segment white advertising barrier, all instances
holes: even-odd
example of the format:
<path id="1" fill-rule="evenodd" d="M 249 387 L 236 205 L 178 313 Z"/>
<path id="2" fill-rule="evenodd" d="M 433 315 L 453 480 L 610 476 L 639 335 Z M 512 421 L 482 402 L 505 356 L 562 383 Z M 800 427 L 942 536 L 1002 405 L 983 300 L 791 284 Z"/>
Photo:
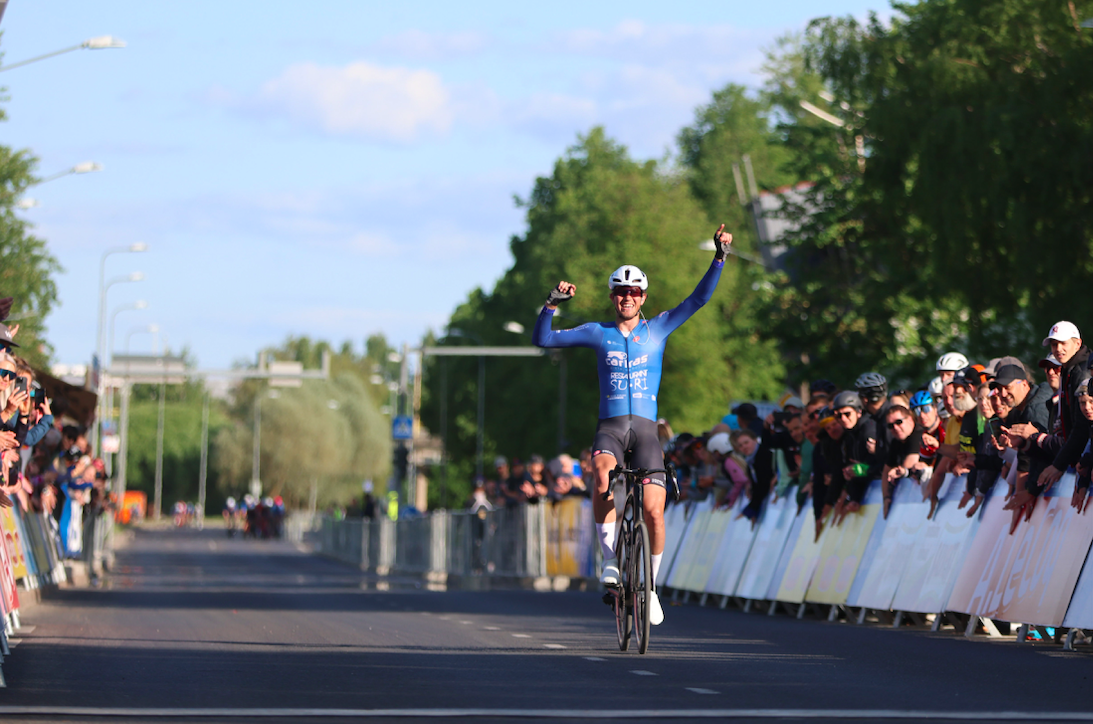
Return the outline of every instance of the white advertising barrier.
<path id="1" fill-rule="evenodd" d="M 892 604 L 893 610 L 926 613 L 939 613 L 944 611 L 958 574 L 978 528 L 982 509 L 969 518 L 967 514 L 971 502 L 963 509 L 958 507 L 965 488 L 966 476 L 953 477 L 945 497 L 941 499 L 935 516 L 927 525 L 905 569 Z M 1009 485 L 1004 481 L 998 481 L 990 496 L 1004 496 Z"/>
<path id="2" fill-rule="evenodd" d="M 709 517 L 702 535 L 693 539 L 692 545 L 697 546 L 688 575 L 679 585 L 682 590 L 697 592 L 704 592 L 708 581 L 718 559 L 720 542 L 726 536 L 726 532 L 732 521 L 732 512 L 723 508 L 715 508 L 709 513 Z"/>
<path id="3" fill-rule="evenodd" d="M 1087 629 L 1093 628 L 1093 561 L 1093 550 L 1087 556 L 1063 622 L 1063 627 Z M 1082 514 L 1082 518 L 1089 518 L 1085 525 L 1093 525 L 1093 511 L 1087 510 Z"/>
<path id="4" fill-rule="evenodd" d="M 734 506 L 725 512 L 730 521 L 722 536 L 716 552 L 717 559 L 705 586 L 704 591 L 712 594 L 733 595 L 746 562 L 756 534 L 757 522 L 754 528 L 752 522 L 741 514 L 748 502 L 741 497 Z"/>
<path id="5" fill-rule="evenodd" d="M 686 527 L 682 535 L 677 553 L 670 571 L 665 578 L 667 586 L 674 589 L 680 589 L 682 584 L 686 580 L 697 552 L 698 546 L 694 544 L 703 534 L 709 519 L 709 514 L 712 509 L 713 503 L 712 498 L 695 504 L 688 519 Z"/>
<path id="6" fill-rule="evenodd" d="M 657 576 L 656 585 L 664 585 L 667 579 L 668 573 L 672 567 L 687 525 L 688 511 L 689 506 L 680 503 L 669 506 L 664 513 L 665 529 L 665 547 L 663 553 L 662 563 Z"/>
<path id="7" fill-rule="evenodd" d="M 921 487 L 916 481 L 906 478 L 899 481 L 887 521 L 882 518 L 877 521 L 875 532 L 879 534 L 879 540 L 870 541 L 863 559 L 861 568 L 846 602 L 851 606 L 883 610 L 890 609 L 902 575 L 922 532 L 926 528 L 929 503 L 923 501 Z"/>
<path id="8" fill-rule="evenodd" d="M 806 593 L 818 564 L 823 541 L 828 532 L 826 527 L 817 541 L 815 535 L 815 519 L 813 507 L 810 503 L 806 508 L 796 540 L 787 541 L 787 549 L 792 549 L 786 562 L 784 575 L 780 578 L 779 587 L 774 598 L 780 601 L 800 604 L 804 602 Z"/>
<path id="9" fill-rule="evenodd" d="M 883 496 L 880 481 L 871 482 L 858 512 L 847 515 L 840 525 L 828 528 L 823 537 L 819 562 L 805 596 L 806 602 L 826 604 L 845 604 L 875 523 L 880 516 Z"/>
<path id="10" fill-rule="evenodd" d="M 735 592 L 738 597 L 756 600 L 765 600 L 797 514 L 796 498 L 797 486 L 792 486 L 785 491 L 785 495 L 774 501 L 769 497 L 764 505 L 756 535 Z"/>
<path id="11" fill-rule="evenodd" d="M 1003 509 L 1003 500 L 997 495 L 989 500 L 947 606 L 951 610 L 1006 621 L 1057 627 L 1062 624 L 1093 538 L 1093 526 L 1089 515 L 1081 515 L 1069 506 L 1076 479 L 1069 471 L 1037 504 L 1030 521 L 1019 523 L 1014 533 L 1009 535 L 1012 513 Z"/>
<path id="12" fill-rule="evenodd" d="M 802 507 L 791 520 L 791 524 L 783 546 L 782 552 L 773 571 L 769 586 L 765 595 L 765 600 L 776 600 L 783 580 L 792 558 L 798 541 L 806 524 L 813 526 L 812 509 L 812 499 L 808 498 Z M 810 537 L 815 533 L 810 526 L 807 530 Z"/>

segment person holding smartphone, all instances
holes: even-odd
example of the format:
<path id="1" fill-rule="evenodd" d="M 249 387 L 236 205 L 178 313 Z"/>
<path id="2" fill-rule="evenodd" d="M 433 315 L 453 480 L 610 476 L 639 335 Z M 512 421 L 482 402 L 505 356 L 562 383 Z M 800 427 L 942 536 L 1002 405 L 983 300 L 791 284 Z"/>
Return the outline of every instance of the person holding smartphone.
<path id="1" fill-rule="evenodd" d="M 52 427 L 54 421 L 49 402 L 45 397 L 44 390 L 35 382 L 32 368 L 21 360 L 17 360 L 16 369 L 19 376 L 15 382 L 17 391 L 25 389 L 29 391 L 27 398 L 19 408 L 19 420 L 14 430 L 17 441 L 26 448 L 32 447 L 42 440 Z"/>

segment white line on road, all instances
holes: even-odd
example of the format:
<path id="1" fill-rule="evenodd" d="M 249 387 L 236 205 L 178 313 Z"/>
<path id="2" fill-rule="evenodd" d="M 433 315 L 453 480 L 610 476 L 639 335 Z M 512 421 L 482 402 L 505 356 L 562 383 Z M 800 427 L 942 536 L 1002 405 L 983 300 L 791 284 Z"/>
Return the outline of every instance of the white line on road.
<path id="1" fill-rule="evenodd" d="M 531 638 L 531 636 L 527 634 L 513 633 L 515 634 L 511 634 L 511 636 L 518 638 Z"/>
<path id="2" fill-rule="evenodd" d="M 719 692 L 710 689 L 693 687 L 686 687 L 686 690 L 690 691 L 697 694 L 710 695 L 719 694 Z"/>
<path id="3" fill-rule="evenodd" d="M 228 719 L 251 718 L 476 718 L 595 719 L 728 719 L 732 718 L 830 720 L 844 719 L 953 721 L 1010 721 L 1093 722 L 1093 712 L 1079 711 L 1074 712 L 1012 711 L 993 712 L 975 711 L 874 710 L 716 709 L 569 710 L 565 709 L 408 709 L 214 708 L 139 708 L 28 706 L 0 706 L 0 716 L 155 718 L 207 718 Z"/>
<path id="4" fill-rule="evenodd" d="M 606 659 L 601 657 L 590 656 L 587 656 L 583 657 L 585 660 L 599 662 L 606 661 Z"/>
<path id="5" fill-rule="evenodd" d="M 489 631 L 497 631 L 501 630 L 500 627 L 494 626 L 485 626 L 482 630 Z"/>
<path id="6" fill-rule="evenodd" d="M 632 670 L 630 673 L 641 676 L 655 676 L 659 674 L 653 672 L 645 670 Z"/>
<path id="7" fill-rule="evenodd" d="M 557 644 L 544 644 L 544 648 L 551 649 L 566 649 L 567 647 L 563 645 Z"/>
<path id="8" fill-rule="evenodd" d="M 472 621 L 466 620 L 462 620 L 457 623 L 459 623 L 464 625 L 468 625 L 472 623 Z"/>

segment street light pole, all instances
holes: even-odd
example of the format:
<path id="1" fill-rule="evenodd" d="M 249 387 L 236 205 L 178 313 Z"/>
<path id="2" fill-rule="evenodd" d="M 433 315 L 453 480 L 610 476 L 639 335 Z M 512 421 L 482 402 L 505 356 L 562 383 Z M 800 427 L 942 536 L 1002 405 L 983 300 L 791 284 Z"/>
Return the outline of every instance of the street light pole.
<path id="1" fill-rule="evenodd" d="M 205 508 L 206 500 L 207 470 L 208 454 L 209 402 L 210 395 L 206 388 L 203 400 L 201 440 L 201 450 L 199 476 L 198 507 L 198 523 L 199 529 L 203 529 L 206 512 Z"/>
<path id="2" fill-rule="evenodd" d="M 124 311 L 147 309 L 147 301 L 139 300 L 134 303 L 122 305 L 115 309 L 111 316 L 109 327 L 109 347 L 100 360 L 100 365 L 104 364 L 105 357 L 109 354 L 112 358 L 114 342 L 114 335 L 117 316 Z M 102 406 L 102 419 L 100 423 L 100 428 L 112 417 L 114 409 L 114 385 L 105 385 L 105 400 Z M 106 469 L 107 479 L 113 475 L 113 457 L 104 452 L 102 456 Z M 103 376 L 105 380 L 105 372 Z"/>
<path id="3" fill-rule="evenodd" d="M 80 44 L 68 47 L 11 64 L 0 66 L 0 72 L 23 66 L 35 62 L 82 49 L 98 49 L 121 48 L 127 47 L 125 41 L 111 36 L 98 36 L 89 39 Z"/>
<path id="4" fill-rule="evenodd" d="M 96 419 L 92 427 L 92 438 L 91 443 L 94 450 L 99 451 L 99 435 L 101 426 L 103 407 L 103 398 L 104 343 L 106 304 L 106 299 L 109 288 L 118 283 L 133 282 L 138 282 L 144 279 L 144 274 L 140 272 L 135 272 L 125 276 L 117 277 L 106 283 L 105 276 L 105 265 L 107 257 L 113 254 L 125 252 L 139 252 L 147 250 L 147 246 L 143 244 L 135 244 L 125 247 L 115 247 L 108 250 L 101 256 L 99 282 L 100 282 L 95 353 L 99 369 L 96 382 L 97 404 L 97 412 Z"/>

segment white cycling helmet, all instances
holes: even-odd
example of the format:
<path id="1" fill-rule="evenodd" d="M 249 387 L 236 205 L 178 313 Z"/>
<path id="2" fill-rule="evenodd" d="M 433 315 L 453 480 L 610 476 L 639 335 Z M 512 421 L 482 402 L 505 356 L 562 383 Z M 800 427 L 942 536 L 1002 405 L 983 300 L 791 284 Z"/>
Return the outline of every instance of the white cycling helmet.
<path id="1" fill-rule="evenodd" d="M 940 372 L 945 371 L 956 372 L 969 366 L 969 361 L 964 355 L 956 352 L 950 352 L 941 356 L 936 363 L 936 371 Z"/>
<path id="2" fill-rule="evenodd" d="M 944 389 L 944 385 L 940 377 L 936 377 L 928 384 L 928 389 L 930 393 L 934 398 L 938 398 L 942 396 Z"/>
<path id="3" fill-rule="evenodd" d="M 612 290 L 619 286 L 635 286 L 645 292 L 648 287 L 648 280 L 646 276 L 638 267 L 631 265 L 623 265 L 617 269 L 610 275 L 609 282 L 609 289 Z"/>

